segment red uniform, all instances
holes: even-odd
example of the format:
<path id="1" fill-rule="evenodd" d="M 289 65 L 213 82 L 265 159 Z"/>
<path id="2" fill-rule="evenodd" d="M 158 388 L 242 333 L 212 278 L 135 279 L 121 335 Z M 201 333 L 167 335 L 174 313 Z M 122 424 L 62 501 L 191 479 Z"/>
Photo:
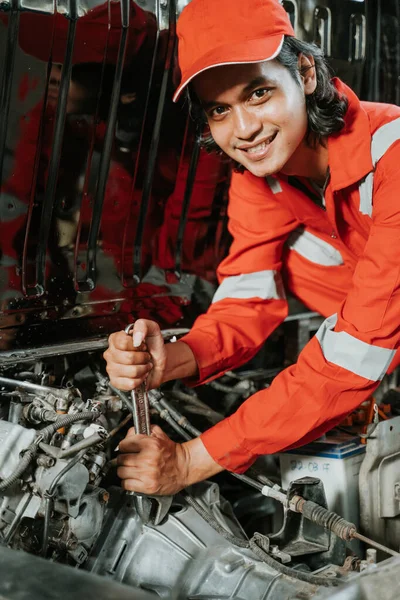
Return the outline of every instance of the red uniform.
<path id="1" fill-rule="evenodd" d="M 249 360 L 287 315 L 284 286 L 308 306 L 328 318 L 301 353 L 297 363 L 277 376 L 270 387 L 255 394 L 243 404 L 237 412 L 202 435 L 202 439 L 210 455 L 225 468 L 238 472 L 246 470 L 258 455 L 277 452 L 310 442 L 334 426 L 373 393 L 385 373 L 399 363 L 400 316 L 400 108 L 388 105 L 360 102 L 351 90 L 337 79 L 336 86 L 349 100 L 345 129 L 328 139 L 329 166 L 330 176 L 320 204 L 309 197 L 315 192 L 307 181 L 280 176 L 263 179 L 248 173 L 233 175 L 229 203 L 230 230 L 234 238 L 229 255 L 219 267 L 219 287 L 209 311 L 198 319 L 190 333 L 182 339 L 193 349 L 200 371 L 198 383 L 203 383 Z"/>

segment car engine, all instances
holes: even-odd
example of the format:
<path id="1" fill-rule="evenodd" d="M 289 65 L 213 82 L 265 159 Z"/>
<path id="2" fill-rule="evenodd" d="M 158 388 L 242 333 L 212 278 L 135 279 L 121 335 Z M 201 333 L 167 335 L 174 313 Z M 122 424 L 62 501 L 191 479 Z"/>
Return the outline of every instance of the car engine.
<path id="1" fill-rule="evenodd" d="M 400 385 L 396 371 L 382 382 L 377 394 L 317 443 L 276 456 L 263 456 L 243 475 L 224 473 L 180 492 L 170 501 L 125 493 L 115 472 L 119 444 L 133 423 L 129 395 L 110 385 L 102 356 L 109 336 L 141 317 L 158 321 L 166 341 L 177 340 L 209 306 L 217 285 L 216 268 L 232 241 L 227 230 L 227 192 L 231 167 L 222 156 L 207 153 L 203 147 L 205 133 L 194 127 L 184 103 L 173 105 L 171 99 L 177 76 L 175 21 L 189 0 L 8 0 L 0 2 L 0 597 L 6 600 L 80 600 L 92 594 L 100 600 L 133 598 L 271 600 L 299 599 L 390 600 L 400 598 Z M 396 1 L 283 0 L 298 37 L 322 45 L 334 70 L 364 99 L 400 103 L 398 71 L 400 15 Z M 289 316 L 254 359 L 240 369 L 195 389 L 178 380 L 148 393 L 152 420 L 177 442 L 189 440 L 235 411 L 250 395 L 266 387 L 281 370 L 293 362 L 323 320 L 291 297 Z M 150 506 L 147 520 L 138 506 Z"/>
<path id="2" fill-rule="evenodd" d="M 287 492 L 281 488 L 277 468 L 260 461 L 243 476 L 222 475 L 219 481 L 197 484 L 175 496 L 166 514 L 143 523 L 133 495 L 121 491 L 115 471 L 118 444 L 131 424 L 127 394 L 112 388 L 102 371 L 98 351 L 48 359 L 5 370 L 0 378 L 1 394 L 0 511 L 0 541 L 3 546 L 41 556 L 51 561 L 74 566 L 165 598 L 313 598 L 318 589 L 333 588 L 360 572 L 378 568 L 375 548 L 357 553 L 346 547 L 355 526 L 329 510 L 321 480 L 308 475 L 291 481 Z M 150 391 L 149 395 L 153 421 L 161 424 L 175 440 L 189 439 L 200 432 L 192 423 L 217 422 L 223 415 L 208 406 L 198 394 L 176 382 L 170 389 Z M 230 373 L 204 390 L 208 397 L 219 388 L 220 406 L 228 406 L 234 396 L 246 397 L 256 385 L 266 385 L 273 372 Z M 360 480 L 360 491 L 378 468 L 385 480 L 390 480 L 392 467 L 385 465 L 384 456 L 378 467 L 376 445 L 383 444 L 379 434 L 368 449 L 362 468 L 367 471 Z M 395 528 L 399 521 L 391 520 L 391 547 L 396 548 Z M 298 512 L 295 503 L 300 500 L 311 506 L 311 511 Z M 377 513 L 371 487 L 364 497 Z M 372 526 L 375 535 L 385 544 L 389 538 Z M 389 420 L 392 428 L 400 427 L 400 416 Z M 383 509 L 389 510 L 387 498 Z"/>

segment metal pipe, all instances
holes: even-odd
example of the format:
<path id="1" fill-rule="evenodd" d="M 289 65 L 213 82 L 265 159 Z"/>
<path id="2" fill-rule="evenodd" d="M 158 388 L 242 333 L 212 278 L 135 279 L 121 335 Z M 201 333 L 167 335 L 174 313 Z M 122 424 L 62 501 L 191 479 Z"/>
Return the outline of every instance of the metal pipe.
<path id="1" fill-rule="evenodd" d="M 50 394 L 52 394 L 56 397 L 60 397 L 69 401 L 73 396 L 70 390 L 60 389 L 24 381 L 2 377 L 0 377 L 0 385 L 14 389 L 18 388 L 43 396 Z"/>
<path id="2" fill-rule="evenodd" d="M 400 556 L 400 553 L 389 548 L 379 543 L 374 541 L 367 537 L 366 537 L 356 531 L 352 534 L 352 537 L 361 541 L 377 549 L 382 551 L 387 554 L 398 557 Z"/>
<path id="3" fill-rule="evenodd" d="M 167 422 L 177 433 L 187 441 L 192 439 L 190 435 L 182 428 L 178 424 L 171 416 L 166 408 L 161 405 L 159 401 L 150 394 L 149 393 L 149 398 L 150 406 L 156 410 L 161 418 Z"/>
<path id="4" fill-rule="evenodd" d="M 97 432 L 87 438 L 83 439 L 65 450 L 61 452 L 58 458 L 63 459 L 68 458 L 73 455 L 82 450 L 89 448 L 98 444 L 106 441 L 107 437 L 105 434 L 101 434 Z"/>

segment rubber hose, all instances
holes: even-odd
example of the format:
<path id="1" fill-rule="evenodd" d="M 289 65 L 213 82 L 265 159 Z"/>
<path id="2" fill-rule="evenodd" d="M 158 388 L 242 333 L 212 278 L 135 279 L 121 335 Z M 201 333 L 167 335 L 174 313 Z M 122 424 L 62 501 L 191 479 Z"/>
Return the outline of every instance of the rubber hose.
<path id="1" fill-rule="evenodd" d="M 14 484 L 18 480 L 34 459 L 36 455 L 37 451 L 37 447 L 35 443 L 32 443 L 26 450 L 23 455 L 21 459 L 14 472 L 8 477 L 0 482 L 0 491 L 3 492 Z"/>
<path id="2" fill-rule="evenodd" d="M 42 437 L 43 440 L 48 439 L 59 429 L 70 425 L 76 422 L 83 420 L 95 420 L 100 417 L 100 412 L 87 411 L 83 411 L 78 413 L 63 415 L 57 419 L 57 421 L 38 431 L 38 435 Z"/>
<path id="3" fill-rule="evenodd" d="M 349 541 L 352 539 L 352 535 L 356 530 L 356 526 L 352 523 L 346 520 L 339 515 L 311 501 L 306 500 L 301 507 L 301 512 L 307 519 L 331 531 L 343 540 Z"/>

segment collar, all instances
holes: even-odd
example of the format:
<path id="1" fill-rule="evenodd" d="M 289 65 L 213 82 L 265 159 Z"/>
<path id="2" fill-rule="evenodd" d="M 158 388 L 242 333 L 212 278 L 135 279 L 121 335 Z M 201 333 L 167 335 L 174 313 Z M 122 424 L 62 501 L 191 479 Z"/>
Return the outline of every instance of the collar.
<path id="1" fill-rule="evenodd" d="M 373 171 L 373 166 L 371 154 L 371 134 L 369 118 L 355 93 L 339 79 L 333 78 L 333 82 L 337 90 L 348 99 L 348 109 L 344 118 L 346 126 L 338 133 L 328 137 L 328 160 L 330 172 L 330 181 L 333 191 L 345 188 L 363 179 L 369 172 Z"/>

